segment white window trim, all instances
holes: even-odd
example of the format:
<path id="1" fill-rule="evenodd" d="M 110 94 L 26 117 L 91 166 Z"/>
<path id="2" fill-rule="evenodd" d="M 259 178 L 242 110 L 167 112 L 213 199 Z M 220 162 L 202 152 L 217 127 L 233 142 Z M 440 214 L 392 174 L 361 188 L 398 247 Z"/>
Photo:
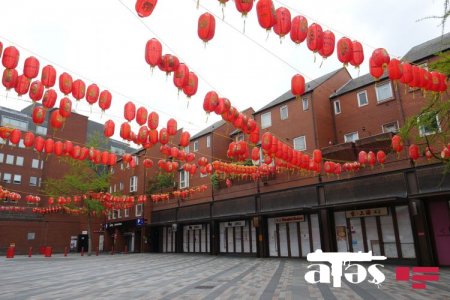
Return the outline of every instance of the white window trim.
<path id="1" fill-rule="evenodd" d="M 121 215 L 121 211 L 119 208 L 117 211 L 117 217 L 119 218 L 123 217 Z"/>
<path id="2" fill-rule="evenodd" d="M 436 131 L 428 132 L 424 132 L 424 130 L 423 126 L 419 126 L 419 133 L 420 137 L 422 137 L 436 134 L 437 133 Z M 439 116 L 437 115 L 435 115 L 438 128 L 438 132 L 441 132 L 442 130 L 441 125 L 440 127 Z M 419 120 L 419 117 L 418 118 Z"/>
<path id="3" fill-rule="evenodd" d="M 34 176 L 30 176 L 29 182 L 29 186 L 37 186 L 38 184 L 38 178 Z M 31 179 L 34 178 L 35 178 L 35 183 L 33 184 Z"/>
<path id="4" fill-rule="evenodd" d="M 379 83 L 376 85 L 375 86 L 376 95 L 377 99 L 377 103 L 382 103 L 388 101 L 392 99 L 394 99 L 394 94 L 393 94 L 391 81 L 386 81 Z M 392 96 L 388 98 L 381 100 L 379 100 L 378 87 L 381 86 L 386 85 L 384 84 L 389 84 L 391 90 L 391 94 Z"/>
<path id="5" fill-rule="evenodd" d="M 271 112 L 269 112 L 271 111 L 267 112 L 261 115 L 261 129 L 263 129 L 268 128 L 272 126 L 271 116 Z M 268 116 L 268 120 L 270 121 L 266 122 L 269 124 L 263 124 L 263 118 L 266 116 Z"/>
<path id="6" fill-rule="evenodd" d="M 143 214 L 143 205 L 141 204 L 136 204 L 135 209 L 135 216 L 142 216 Z M 138 212 L 138 207 L 140 207 L 140 212 Z"/>
<path id="7" fill-rule="evenodd" d="M 209 134 L 206 138 L 206 147 L 209 148 L 211 147 L 211 137 Z"/>
<path id="8" fill-rule="evenodd" d="M 181 170 L 180 173 L 179 181 L 179 185 L 180 189 L 188 188 L 189 186 L 189 173 L 184 170 Z M 182 175 L 180 174 L 184 174 L 184 181 L 182 181 L 181 177 Z"/>
<path id="9" fill-rule="evenodd" d="M 14 155 L 8 154 L 6 156 L 5 164 L 12 165 L 14 165 L 15 157 Z M 8 158 L 11 158 L 12 156 L 12 161 L 10 162 L 8 162 Z"/>
<path id="10" fill-rule="evenodd" d="M 358 140 L 359 140 L 359 135 L 358 131 L 354 132 L 350 132 L 346 134 L 344 134 L 344 142 L 351 142 L 346 140 L 348 139 L 346 137 L 346 136 L 351 134 L 353 134 L 351 135 L 356 134 L 357 138 L 356 139 L 351 141 L 352 142 L 354 142 Z"/>
<path id="11" fill-rule="evenodd" d="M 193 142 L 193 150 L 194 152 L 198 152 L 199 150 L 199 141 L 197 140 Z"/>
<path id="12" fill-rule="evenodd" d="M 40 168 L 39 167 L 39 160 L 38 159 L 34 159 L 33 157 L 32 161 L 31 168 L 36 169 Z M 34 165 L 34 162 L 37 161 L 37 166 Z"/>
<path id="13" fill-rule="evenodd" d="M 333 107 L 335 115 L 337 115 L 341 113 L 342 109 L 341 110 L 340 100 L 334 100 L 333 103 Z M 336 107 L 336 103 L 340 104 L 339 105 L 339 111 L 337 111 Z"/>
<path id="14" fill-rule="evenodd" d="M 293 148 L 298 151 L 305 151 L 307 149 L 306 142 L 306 136 L 300 136 L 293 139 Z M 301 139 L 299 138 L 303 138 L 305 147 L 303 148 L 305 149 L 295 149 L 295 140 L 297 139 Z"/>
<path id="15" fill-rule="evenodd" d="M 308 97 L 303 97 L 302 100 L 302 107 L 303 111 L 305 111 L 309 110 L 309 101 Z M 305 102 L 306 104 L 306 109 L 305 106 Z"/>
<path id="16" fill-rule="evenodd" d="M 368 105 L 369 103 L 368 95 L 366 90 L 364 90 L 357 93 L 357 95 L 358 107 L 362 107 Z M 360 94 L 365 94 L 367 103 L 363 104 L 361 104 Z"/>
<path id="17" fill-rule="evenodd" d="M 381 125 L 382 129 L 382 132 L 385 133 L 388 131 L 385 131 L 385 126 L 388 125 L 395 123 L 397 124 L 397 131 L 396 131 L 397 133 L 400 127 L 399 126 L 399 121 L 397 120 L 398 121 L 389 122 Z"/>
<path id="18" fill-rule="evenodd" d="M 23 166 L 24 164 L 24 157 L 22 156 L 16 156 L 16 166 Z M 19 160 L 21 159 L 21 164 L 19 164 Z"/>
<path id="19" fill-rule="evenodd" d="M 2 182 L 7 183 L 12 183 L 13 178 L 13 174 L 9 173 L 3 173 L 3 177 Z M 7 174 L 9 176 L 9 180 L 7 182 L 5 178 L 6 177 Z"/>
<path id="20" fill-rule="evenodd" d="M 130 177 L 130 192 L 137 192 L 138 184 L 138 177 L 134 175 Z"/>
<path id="21" fill-rule="evenodd" d="M 12 183 L 15 184 L 21 184 L 22 182 L 22 176 L 19 174 L 14 174 Z M 19 180 L 17 181 L 20 181 L 16 183 L 16 176 L 20 177 L 19 178 Z"/>
<path id="22" fill-rule="evenodd" d="M 286 105 L 284 105 L 280 107 L 280 118 L 281 120 L 285 120 L 288 119 L 288 106 Z M 286 115 L 287 116 L 283 117 L 283 109 L 287 110 L 286 111 Z"/>
<path id="23" fill-rule="evenodd" d="M 124 210 L 124 217 L 129 217 L 129 210 L 130 209 L 126 208 Z"/>

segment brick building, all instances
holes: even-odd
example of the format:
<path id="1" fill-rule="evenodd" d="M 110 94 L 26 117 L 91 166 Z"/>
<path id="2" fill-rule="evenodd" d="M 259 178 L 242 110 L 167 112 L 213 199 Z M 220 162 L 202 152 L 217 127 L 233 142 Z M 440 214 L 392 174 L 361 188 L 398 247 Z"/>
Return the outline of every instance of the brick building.
<path id="1" fill-rule="evenodd" d="M 363 168 L 355 173 L 347 173 L 339 177 L 320 174 L 277 173 L 270 177 L 255 181 L 234 180 L 232 186 L 227 188 L 221 183 L 218 189 L 211 189 L 200 198 L 194 197 L 183 202 L 171 200 L 152 204 L 150 228 L 155 246 L 161 252 L 204 252 L 214 254 L 236 254 L 261 256 L 305 257 L 307 253 L 320 248 L 324 251 L 371 251 L 375 254 L 388 256 L 389 260 L 404 261 L 426 265 L 430 264 L 449 265 L 449 217 L 450 177 L 443 174 L 443 166 L 435 161 L 419 160 L 415 165 L 409 160 L 405 151 L 398 157 L 390 153 L 383 167 Z M 382 150 L 389 151 L 391 136 L 407 119 L 417 113 L 426 101 L 420 90 L 409 90 L 400 84 L 390 82 L 385 76 L 376 82 L 367 74 L 353 80 L 345 69 L 339 69 L 307 83 L 305 95 L 298 101 L 289 91 L 252 114 L 264 133 L 266 129 L 294 148 L 310 153 L 316 148 L 321 148 L 325 158 L 340 161 L 355 161 L 359 151 Z M 193 137 L 191 144 L 198 140 L 198 149 L 222 159 L 231 137 L 222 144 L 217 141 L 224 137 L 225 122 L 220 121 Z M 435 58 L 435 53 L 449 50 L 450 33 L 412 48 L 403 59 L 419 65 Z M 206 180 L 195 175 L 189 179 L 190 186 Z M 421 130 L 420 135 L 431 133 Z M 231 135 L 236 135 L 238 131 L 231 131 Z"/>
<path id="2" fill-rule="evenodd" d="M 17 213 L 6 211 L 0 211 L 0 251 L 4 251 L 13 242 L 16 247 L 16 253 L 27 253 L 30 246 L 36 251 L 42 246 L 52 246 L 54 251 L 61 252 L 70 245 L 72 239 L 76 241 L 78 246 L 72 250 L 77 251 L 80 245 L 87 241 L 85 232 L 87 227 L 85 218 L 58 214 L 42 215 L 30 213 L 33 207 L 44 207 L 48 206 L 47 197 L 41 194 L 40 189 L 43 182 L 48 178 L 61 178 L 69 168 L 54 155 L 39 154 L 32 148 L 26 148 L 21 140 L 17 147 L 0 138 L 0 173 L 1 185 L 8 190 L 19 193 L 22 198 L 17 204 L 9 201 L 3 201 L 0 205 L 5 207 L 12 206 L 27 207 L 24 212 Z M 7 126 L 20 129 L 23 133 L 30 131 L 45 138 L 50 137 L 55 140 L 69 140 L 76 144 L 85 145 L 89 138 L 97 132 L 103 132 L 103 125 L 91 121 L 85 116 L 74 113 L 67 120 L 63 130 L 55 132 L 49 127 L 47 121 L 36 127 L 31 118 L 32 105 L 20 111 L 0 107 L 1 120 L 1 126 Z M 101 250 L 103 242 L 102 227 L 103 218 L 97 218 L 93 223 L 93 246 Z M 130 151 L 127 144 L 109 139 L 107 147 L 112 151 L 121 152 Z M 25 195 L 41 195 L 41 202 L 37 204 L 26 204 Z M 88 246 L 83 244 L 86 251 Z"/>

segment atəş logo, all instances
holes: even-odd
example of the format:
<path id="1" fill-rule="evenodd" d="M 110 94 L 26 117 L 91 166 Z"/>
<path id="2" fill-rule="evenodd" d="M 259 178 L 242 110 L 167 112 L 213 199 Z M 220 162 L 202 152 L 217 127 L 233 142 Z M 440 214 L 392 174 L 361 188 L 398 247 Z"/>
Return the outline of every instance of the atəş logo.
<path id="1" fill-rule="evenodd" d="M 384 281 L 386 277 L 377 267 L 385 267 L 379 264 L 372 264 L 367 269 L 363 266 L 359 264 L 352 264 L 349 262 L 370 262 L 374 260 L 386 260 L 386 256 L 372 256 L 372 251 L 365 253 L 359 252 L 355 253 L 351 252 L 323 252 L 319 249 L 314 252 L 307 255 L 307 260 L 310 262 L 329 262 L 331 265 L 331 273 L 330 268 L 327 264 L 312 264 L 308 266 L 308 270 L 313 267 L 318 267 L 318 270 L 311 270 L 306 273 L 304 277 L 307 282 L 312 284 L 319 283 L 331 283 L 331 276 L 333 279 L 333 287 L 341 287 L 341 281 L 343 273 L 343 265 L 345 271 L 344 276 L 347 281 L 354 284 L 358 284 L 366 280 L 368 273 L 373 277 L 367 281 L 370 283 L 376 284 L 378 287 Z M 315 279 L 317 274 L 320 279 Z"/>

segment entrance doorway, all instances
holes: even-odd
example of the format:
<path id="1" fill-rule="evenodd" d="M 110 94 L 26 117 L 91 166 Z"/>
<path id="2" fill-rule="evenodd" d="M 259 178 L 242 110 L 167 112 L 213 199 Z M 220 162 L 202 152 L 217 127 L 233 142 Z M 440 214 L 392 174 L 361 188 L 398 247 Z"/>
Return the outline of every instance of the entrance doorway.
<path id="1" fill-rule="evenodd" d="M 431 220 L 434 237 L 435 247 L 439 265 L 446 266 L 450 266 L 450 205 L 450 201 L 445 200 L 441 201 L 435 201 L 429 202 L 429 210 L 430 216 L 432 216 Z"/>

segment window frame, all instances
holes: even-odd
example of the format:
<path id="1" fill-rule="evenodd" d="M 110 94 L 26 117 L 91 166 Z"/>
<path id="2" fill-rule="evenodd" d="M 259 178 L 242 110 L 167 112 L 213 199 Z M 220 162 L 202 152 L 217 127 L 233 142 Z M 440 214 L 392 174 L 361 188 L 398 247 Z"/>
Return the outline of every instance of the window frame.
<path id="1" fill-rule="evenodd" d="M 395 121 L 386 123 L 381 125 L 382 129 L 382 133 L 385 133 L 394 132 L 394 133 L 399 131 L 399 121 L 397 120 Z M 396 126 L 396 131 L 386 131 L 385 128 L 386 125 L 390 125 L 391 124 L 395 124 Z"/>
<path id="2" fill-rule="evenodd" d="M 126 208 L 124 210 L 124 217 L 127 218 L 129 217 L 129 210 L 130 209 Z"/>
<path id="3" fill-rule="evenodd" d="M 20 174 L 14 174 L 13 180 L 12 183 L 18 185 L 20 185 L 22 182 L 22 175 Z M 18 181 L 17 179 L 18 182 L 16 182 L 16 177 L 18 177 Z"/>
<path id="4" fill-rule="evenodd" d="M 11 184 L 12 183 L 13 175 L 14 174 L 8 173 L 3 173 L 2 182 L 5 183 Z M 8 175 L 9 176 L 9 180 L 7 181 L 6 182 L 5 177 Z"/>
<path id="5" fill-rule="evenodd" d="M 138 184 L 138 177 L 135 175 L 130 177 L 130 189 L 129 187 L 130 193 L 137 192 Z"/>
<path id="6" fill-rule="evenodd" d="M 137 204 L 135 206 L 135 216 L 142 216 L 143 214 L 143 204 L 141 203 Z M 138 207 L 140 208 L 138 213 Z"/>
<path id="7" fill-rule="evenodd" d="M 268 128 L 272 126 L 271 113 L 271 111 L 268 111 L 268 112 L 261 114 L 261 129 L 263 129 Z M 264 124 L 263 120 L 266 116 L 266 119 L 268 115 L 268 121 L 265 122 L 269 124 Z"/>
<path id="8" fill-rule="evenodd" d="M 280 107 L 280 119 L 283 120 L 287 120 L 288 118 L 288 106 L 287 104 Z M 284 114 L 287 116 L 283 117 L 283 112 L 284 108 L 286 113 Z"/>
<path id="9" fill-rule="evenodd" d="M 30 176 L 29 181 L 29 186 L 38 186 L 38 177 L 34 176 Z M 35 178 L 35 184 L 32 184 L 32 178 Z"/>
<path id="10" fill-rule="evenodd" d="M 369 103 L 368 95 L 367 90 L 363 90 L 358 92 L 357 93 L 357 97 L 358 107 L 360 107 L 367 106 Z M 366 99 L 366 103 L 365 104 L 361 104 L 361 100 L 360 96 L 361 94 L 365 94 Z"/>
<path id="11" fill-rule="evenodd" d="M 306 140 L 306 136 L 304 135 L 302 136 L 297 137 L 292 140 L 293 144 L 294 151 L 295 150 L 299 151 L 303 151 L 307 150 Z M 302 138 L 303 138 L 304 148 L 305 149 L 296 149 L 295 146 L 296 145 L 295 141 L 301 138 Z"/>
<path id="12" fill-rule="evenodd" d="M 375 85 L 375 90 L 377 99 L 377 103 L 381 103 L 394 99 L 394 93 L 393 95 L 392 85 L 390 80 L 389 80 L 382 82 Z M 387 84 L 389 85 L 391 93 L 391 96 L 385 99 L 381 100 L 380 101 L 378 89 L 381 86 L 387 85 Z"/>
<path id="13" fill-rule="evenodd" d="M 334 114 L 337 115 L 341 113 L 342 112 L 341 108 L 340 101 L 339 99 L 333 101 L 333 106 Z M 337 108 L 336 104 L 338 104 L 339 108 L 339 111 L 337 111 L 336 106 Z"/>
<path id="14" fill-rule="evenodd" d="M 179 180 L 179 188 L 181 189 L 188 188 L 189 186 L 189 173 L 187 171 L 183 170 L 180 171 Z M 182 179 L 182 174 L 184 174 L 184 179 Z"/>
<path id="15" fill-rule="evenodd" d="M 5 164 L 12 165 L 14 165 L 15 157 L 14 155 L 8 154 L 6 156 Z M 8 162 L 8 159 L 11 158 L 12 156 L 12 161 L 10 162 Z"/>
<path id="16" fill-rule="evenodd" d="M 34 158 L 32 160 L 31 168 L 34 169 L 39 169 L 39 160 Z M 34 162 L 37 161 L 37 166 L 34 166 Z"/>
<path id="17" fill-rule="evenodd" d="M 0 153 L 0 163 L 3 163 L 4 159 L 4 153 Z"/>
<path id="18" fill-rule="evenodd" d="M 15 165 L 18 166 L 24 166 L 24 157 L 22 156 L 16 156 L 16 161 Z M 19 164 L 19 160 L 21 160 L 21 164 Z"/>
<path id="19" fill-rule="evenodd" d="M 305 111 L 309 110 L 309 101 L 308 97 L 303 97 L 302 100 L 302 107 L 303 111 Z"/>
<path id="20" fill-rule="evenodd" d="M 422 137 L 426 136 L 433 135 L 442 131 L 442 129 L 440 125 L 439 119 L 439 115 L 437 114 L 436 113 L 435 118 L 437 127 L 437 131 L 435 131 L 425 132 L 425 129 L 422 124 L 418 127 L 419 131 L 419 136 Z M 418 122 L 420 118 L 421 117 L 417 117 Z"/>
<path id="21" fill-rule="evenodd" d="M 47 135 L 47 131 L 48 131 L 47 127 L 36 125 L 36 129 L 35 130 L 36 134 L 42 135 L 45 136 Z"/>
<path id="22" fill-rule="evenodd" d="M 354 142 L 358 140 L 359 140 L 359 132 L 357 131 L 355 132 L 350 132 L 346 134 L 344 134 L 344 142 L 346 143 L 350 142 Z M 356 136 L 357 138 L 351 141 L 348 141 L 346 137 L 351 134 L 356 134 Z"/>
<path id="23" fill-rule="evenodd" d="M 211 135 L 208 135 L 206 138 L 206 147 L 209 148 L 211 147 Z"/>
<path id="24" fill-rule="evenodd" d="M 194 152 L 198 152 L 199 150 L 199 141 L 197 140 L 193 142 L 193 150 Z"/>

